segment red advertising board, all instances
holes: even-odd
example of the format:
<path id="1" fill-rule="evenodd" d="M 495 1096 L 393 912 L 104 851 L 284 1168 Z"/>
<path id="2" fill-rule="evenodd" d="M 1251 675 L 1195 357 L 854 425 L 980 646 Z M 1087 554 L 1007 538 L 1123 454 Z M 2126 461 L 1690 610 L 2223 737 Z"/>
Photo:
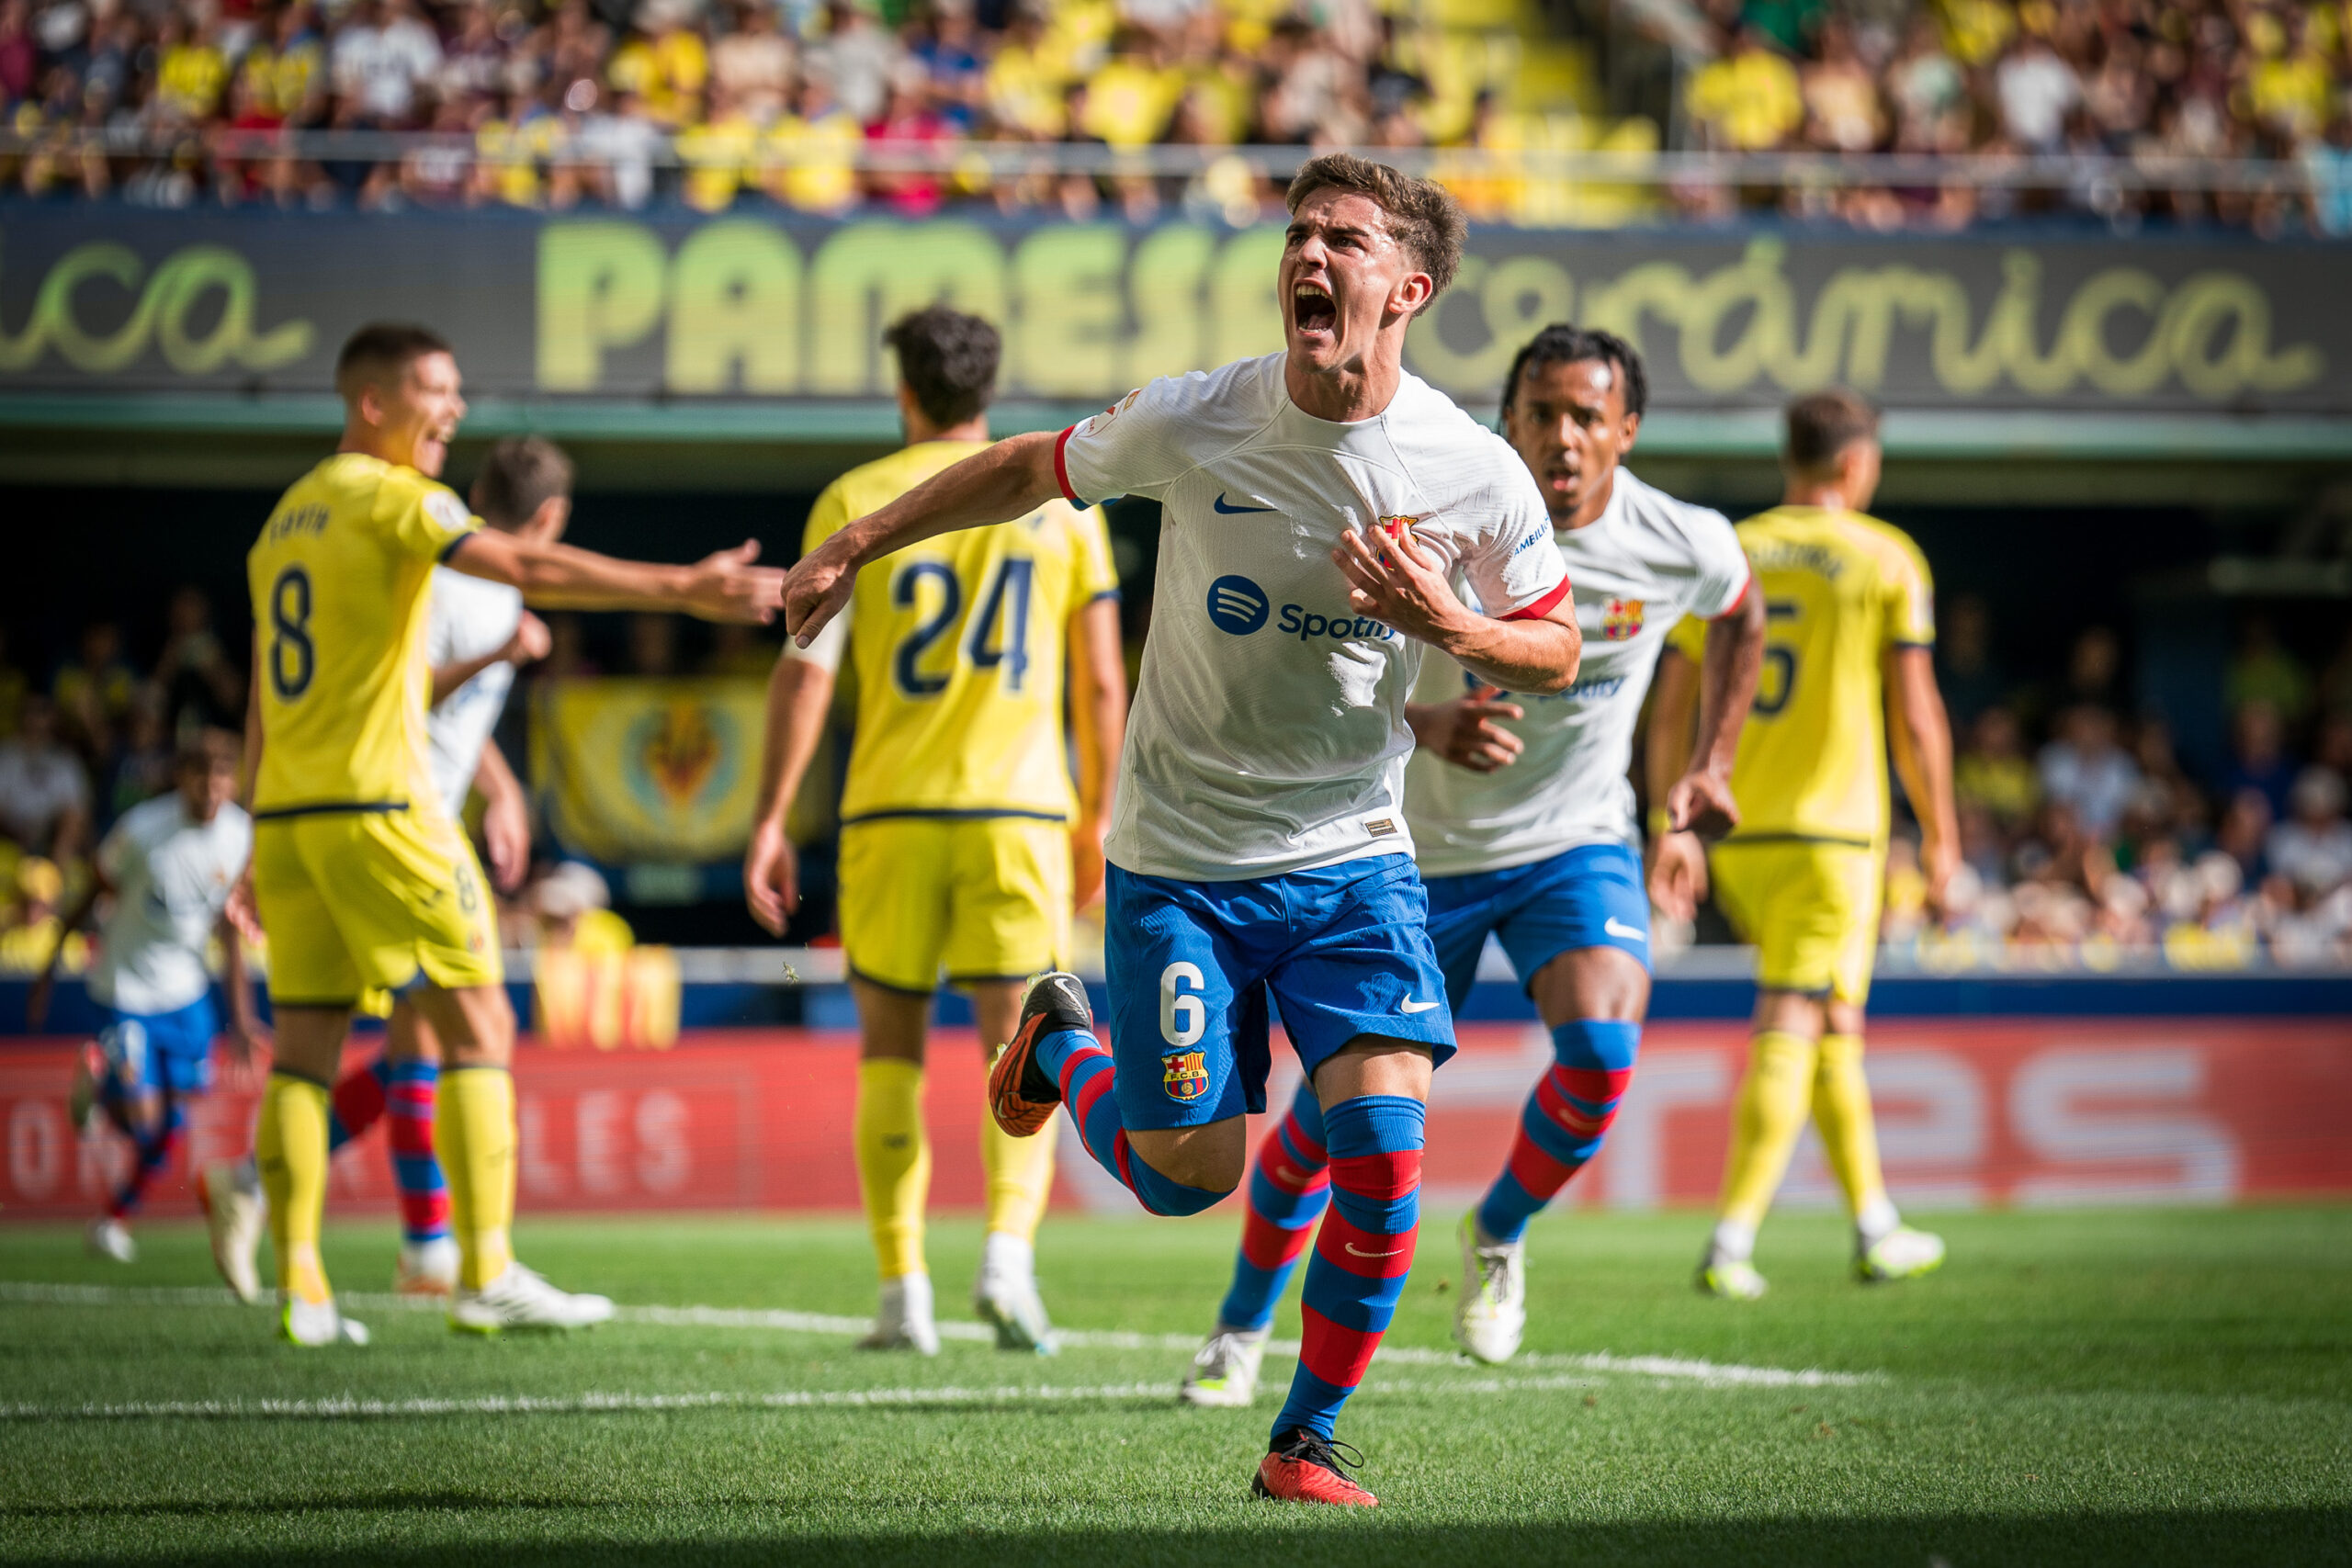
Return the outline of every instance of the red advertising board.
<path id="1" fill-rule="evenodd" d="M 1869 1066 L 1891 1185 L 1898 1200 L 1921 1207 L 2223 1201 L 2352 1190 L 2352 1026 L 2343 1020 L 1890 1022 L 1872 1031 Z M 855 1042 L 846 1033 L 772 1030 L 689 1032 L 673 1051 L 604 1053 L 524 1048 L 516 1070 L 522 1126 L 521 1202 L 526 1211 L 702 1209 L 849 1210 L 858 1201 L 848 1128 L 855 1082 Z M 1710 1023 L 1654 1025 L 1605 1154 L 1567 1192 L 1568 1201 L 1631 1209 L 1709 1202 L 1719 1178 L 1726 1121 L 1746 1043 L 1739 1026 Z M 128 1152 L 112 1132 L 80 1140 L 66 1117 L 71 1047 L 59 1041 L 0 1050 L 0 1218 L 54 1217 L 93 1213 Z M 1460 1055 L 1439 1074 L 1430 1119 L 1429 1197 L 1441 1206 L 1469 1201 L 1494 1174 L 1527 1092 L 1549 1058 L 1548 1039 L 1534 1026 L 1466 1025 Z M 969 1034 L 944 1033 L 934 1043 L 927 1108 L 935 1147 L 933 1201 L 946 1209 L 978 1205 L 981 1061 Z M 244 1152 L 254 1111 L 253 1086 L 227 1083 L 194 1109 L 189 1140 L 150 1201 L 152 1213 L 187 1212 L 187 1169 Z M 379 1128 L 338 1157 L 331 1194 L 336 1212 L 379 1211 L 390 1204 L 390 1176 Z M 1077 1154 L 1065 1131 L 1057 1201 L 1133 1213 L 1133 1202 Z M 1809 1133 L 1782 1193 L 1785 1202 L 1829 1202 L 1833 1192 Z M 1272 1091 L 1281 1107 L 1294 1070 Z"/>

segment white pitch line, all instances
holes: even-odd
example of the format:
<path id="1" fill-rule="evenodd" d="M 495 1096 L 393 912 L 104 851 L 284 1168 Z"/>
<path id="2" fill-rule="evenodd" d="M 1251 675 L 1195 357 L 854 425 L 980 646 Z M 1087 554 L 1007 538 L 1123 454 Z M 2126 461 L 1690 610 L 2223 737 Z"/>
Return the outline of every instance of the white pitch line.
<path id="1" fill-rule="evenodd" d="M 1515 1358 L 1512 1365 L 1637 1376 L 1715 1387 L 1850 1387 L 1883 1381 L 1883 1375 L 1722 1363 L 1697 1358 L 1596 1354 L 1527 1353 Z M 784 1310 L 656 1305 L 620 1305 L 616 1320 L 665 1326 L 733 1328 L 856 1337 L 870 1331 L 870 1319 Z M 240 1306 L 226 1289 L 190 1287 L 124 1287 L 0 1280 L 0 1302 L 67 1305 Z M 1201 1343 L 1196 1336 L 1063 1328 L 1056 1336 L 1065 1348 L 1192 1351 Z M 385 1293 L 341 1292 L 338 1300 L 358 1312 L 438 1312 L 442 1303 L 430 1299 Z M 1473 1364 L 1456 1351 L 1385 1345 L 1374 1358 L 1379 1363 L 1466 1368 Z M 994 1329 L 978 1322 L 948 1320 L 936 1325 L 942 1339 L 993 1343 Z M 1296 1357 L 1298 1341 L 1275 1338 L 1266 1346 L 1270 1356 Z"/>

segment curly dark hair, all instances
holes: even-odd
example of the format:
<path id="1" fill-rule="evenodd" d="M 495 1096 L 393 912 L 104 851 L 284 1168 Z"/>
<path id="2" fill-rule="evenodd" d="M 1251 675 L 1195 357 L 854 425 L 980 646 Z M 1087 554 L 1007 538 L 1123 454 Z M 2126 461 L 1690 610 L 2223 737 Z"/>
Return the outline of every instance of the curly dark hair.
<path id="1" fill-rule="evenodd" d="M 1501 400 L 1501 414 L 1508 419 L 1526 372 L 1552 365 L 1593 361 L 1607 362 L 1614 367 L 1623 392 L 1625 412 L 1639 417 L 1646 411 L 1646 378 L 1639 353 L 1623 338 L 1605 331 L 1582 329 L 1568 323 L 1551 323 L 1520 349 L 1510 368 Z"/>

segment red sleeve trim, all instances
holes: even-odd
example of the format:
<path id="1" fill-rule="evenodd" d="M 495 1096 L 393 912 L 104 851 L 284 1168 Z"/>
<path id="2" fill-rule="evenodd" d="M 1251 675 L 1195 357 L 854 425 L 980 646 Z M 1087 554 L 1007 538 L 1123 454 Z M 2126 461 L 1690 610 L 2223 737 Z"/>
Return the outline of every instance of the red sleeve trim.
<path id="1" fill-rule="evenodd" d="M 1561 603 L 1568 597 L 1572 590 L 1571 582 L 1565 575 L 1556 586 L 1538 600 L 1498 618 L 1508 621 L 1544 618 Z"/>
<path id="2" fill-rule="evenodd" d="M 1065 429 L 1057 438 L 1054 446 L 1054 463 L 1056 478 L 1063 495 L 1072 504 L 1082 508 L 1091 504 L 1078 496 L 1068 476 L 1066 458 L 1066 446 L 1078 427 L 1074 425 Z"/>
<path id="3" fill-rule="evenodd" d="M 1724 620 L 1737 613 L 1747 600 L 1755 586 L 1754 575 L 1751 571 L 1735 600 L 1719 614 L 1708 618 L 1712 620 Z"/>

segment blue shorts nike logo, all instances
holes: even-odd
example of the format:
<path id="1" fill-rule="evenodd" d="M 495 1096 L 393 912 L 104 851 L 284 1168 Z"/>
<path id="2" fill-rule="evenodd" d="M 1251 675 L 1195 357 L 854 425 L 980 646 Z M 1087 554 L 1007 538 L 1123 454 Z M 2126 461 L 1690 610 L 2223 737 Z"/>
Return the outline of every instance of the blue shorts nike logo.
<path id="1" fill-rule="evenodd" d="M 1278 509 L 1268 506 L 1236 506 L 1227 504 L 1224 493 L 1220 492 L 1213 504 L 1214 511 L 1222 514 L 1237 514 L 1272 512 Z"/>

